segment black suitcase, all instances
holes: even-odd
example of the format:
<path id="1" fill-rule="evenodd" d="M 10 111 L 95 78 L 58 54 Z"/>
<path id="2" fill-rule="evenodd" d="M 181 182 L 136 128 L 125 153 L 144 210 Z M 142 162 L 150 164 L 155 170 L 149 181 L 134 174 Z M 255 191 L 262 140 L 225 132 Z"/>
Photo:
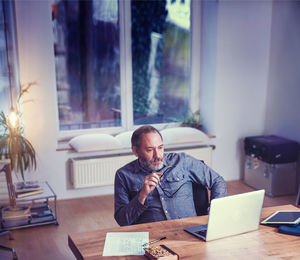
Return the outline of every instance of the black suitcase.
<path id="1" fill-rule="evenodd" d="M 270 164 L 278 164 L 296 162 L 298 159 L 299 145 L 297 142 L 281 137 L 274 135 L 266 135 L 262 136 L 258 136 L 246 137 L 244 140 L 245 153 L 251 157 L 255 157 L 261 160 Z"/>

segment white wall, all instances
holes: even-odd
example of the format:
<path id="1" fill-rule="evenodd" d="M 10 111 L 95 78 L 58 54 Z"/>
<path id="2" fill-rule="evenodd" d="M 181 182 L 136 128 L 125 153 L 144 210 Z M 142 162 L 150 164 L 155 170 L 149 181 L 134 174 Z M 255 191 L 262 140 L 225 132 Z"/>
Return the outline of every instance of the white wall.
<path id="1" fill-rule="evenodd" d="M 265 116 L 265 132 L 285 137 L 300 143 L 300 75 L 299 71 L 300 65 L 300 32 L 299 28 L 300 20 L 300 1 L 290 1 L 289 4 L 279 1 L 274 3 L 272 21 L 272 42 L 270 54 L 270 64 L 268 88 L 267 105 Z M 298 181 L 300 184 L 300 155 L 299 153 L 298 168 Z"/>
<path id="2" fill-rule="evenodd" d="M 272 42 L 270 56 L 270 66 L 268 88 L 267 107 L 265 116 L 266 120 L 265 127 L 265 132 L 282 136 L 300 142 L 300 50 L 300 32 L 299 28 L 300 22 L 300 1 L 291 1 L 288 5 L 284 2 L 279 1 L 274 3 L 272 22 Z"/>
<path id="3" fill-rule="evenodd" d="M 216 43 L 215 64 L 215 85 L 202 84 L 203 92 L 215 92 L 206 103 L 210 105 L 210 112 L 206 112 L 204 115 L 208 132 L 217 136 L 215 143 L 217 148 L 213 154 L 213 162 L 214 168 L 228 180 L 239 179 L 242 174 L 243 148 L 243 138 L 250 135 L 257 135 L 262 134 L 264 127 L 264 121 L 269 64 L 269 52 L 271 33 L 272 1 L 219 1 L 217 11 Z M 213 76 L 209 73 L 202 75 L 207 78 Z M 201 66 L 205 66 L 205 59 Z M 213 78 L 206 81 L 213 82 Z"/>
<path id="4" fill-rule="evenodd" d="M 241 163 L 242 145 L 241 141 L 245 136 L 261 134 L 276 128 L 276 119 L 280 113 L 281 120 L 285 120 L 287 112 L 283 113 L 280 106 L 274 110 L 272 103 L 273 98 L 277 100 L 282 96 L 280 71 L 293 53 L 285 59 L 280 68 L 275 66 L 281 56 L 278 52 L 282 45 L 286 47 L 287 43 L 282 40 L 276 45 L 271 44 L 271 39 L 277 41 L 281 36 L 283 29 L 276 32 L 271 23 L 281 23 L 280 17 L 272 20 L 272 1 L 219 1 L 218 6 L 212 6 L 212 11 L 217 11 L 217 19 L 214 24 L 215 37 L 211 35 L 211 40 L 215 40 L 215 49 L 208 43 L 210 54 L 206 58 L 214 72 L 208 69 L 203 74 L 201 94 L 208 93 L 205 104 L 210 107 L 203 115 L 209 133 L 217 136 L 215 143 L 217 147 L 213 154 L 213 167 L 224 176 L 226 180 L 239 179 L 241 174 Z M 46 179 L 54 188 L 59 198 L 65 198 L 98 195 L 114 192 L 112 186 L 77 190 L 69 189 L 67 166 L 67 161 L 70 155 L 64 151 L 56 151 L 58 132 L 56 100 L 56 89 L 50 2 L 45 0 L 39 1 L 24 0 L 16 1 L 17 27 L 19 46 L 20 72 L 21 82 L 38 81 L 38 85 L 30 90 L 31 97 L 35 101 L 24 106 L 24 116 L 27 136 L 32 142 L 37 151 L 38 159 L 38 167 L 36 175 L 41 179 Z M 289 95 L 284 99 L 287 104 L 291 98 L 296 107 L 295 95 L 300 93 L 295 89 L 297 78 L 291 84 Z M 291 71 L 287 70 L 283 76 L 289 80 Z M 299 141 L 299 131 L 295 131 L 290 137 L 297 137 Z M 298 48 L 294 45 L 294 50 L 299 56 Z M 201 66 L 205 66 L 206 62 L 202 59 Z M 264 123 L 268 114 L 268 123 Z M 296 57 L 292 65 L 296 65 Z M 294 117 L 288 122 L 298 119 Z M 285 19 L 291 19 L 286 14 Z M 295 14 L 292 19 L 297 19 Z M 289 40 L 293 40 L 291 34 Z M 207 50 L 204 45 L 203 51 Z M 276 133 L 286 133 L 280 131 Z"/>

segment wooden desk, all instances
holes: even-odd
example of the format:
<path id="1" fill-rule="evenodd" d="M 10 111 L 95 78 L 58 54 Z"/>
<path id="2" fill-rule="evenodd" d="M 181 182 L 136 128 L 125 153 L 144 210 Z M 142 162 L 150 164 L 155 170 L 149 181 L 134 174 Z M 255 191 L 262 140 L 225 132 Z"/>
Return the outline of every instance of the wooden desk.
<path id="1" fill-rule="evenodd" d="M 147 259 L 143 256 L 102 257 L 106 233 L 109 232 L 137 232 L 148 231 L 150 241 L 167 235 L 167 239 L 157 244 L 164 244 L 170 248 L 178 254 L 180 259 L 243 259 L 241 260 L 250 259 L 300 259 L 300 237 L 278 233 L 276 228 L 260 225 L 258 230 L 209 242 L 205 242 L 182 230 L 186 227 L 194 225 L 207 223 L 207 215 L 201 217 L 197 217 L 143 224 L 108 229 L 72 234 L 68 235 L 68 244 L 77 259 L 86 259 L 90 260 L 95 259 Z M 261 219 L 264 219 L 276 210 L 296 210 L 300 209 L 292 205 L 287 205 L 273 207 L 263 208 Z"/>

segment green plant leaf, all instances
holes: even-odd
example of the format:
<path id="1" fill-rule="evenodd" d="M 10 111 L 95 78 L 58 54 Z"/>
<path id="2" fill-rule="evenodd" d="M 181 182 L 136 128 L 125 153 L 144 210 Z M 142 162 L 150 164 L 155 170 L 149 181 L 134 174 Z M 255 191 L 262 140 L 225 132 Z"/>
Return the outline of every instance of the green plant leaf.
<path id="1" fill-rule="evenodd" d="M 0 116 L 0 130 L 3 131 L 0 135 L 0 156 L 2 157 L 9 158 L 11 162 L 11 169 L 20 173 L 24 181 L 24 171 L 28 169 L 36 169 L 36 154 L 34 148 L 30 142 L 23 135 L 24 131 L 23 127 L 19 122 L 16 126 L 12 126 L 9 121 L 8 118 L 2 110 Z M 19 104 L 20 100 L 24 93 L 27 93 L 30 87 L 37 84 L 34 82 L 22 86 L 20 93 L 17 100 L 17 104 L 15 107 L 17 115 L 20 119 L 21 115 L 19 108 Z"/>

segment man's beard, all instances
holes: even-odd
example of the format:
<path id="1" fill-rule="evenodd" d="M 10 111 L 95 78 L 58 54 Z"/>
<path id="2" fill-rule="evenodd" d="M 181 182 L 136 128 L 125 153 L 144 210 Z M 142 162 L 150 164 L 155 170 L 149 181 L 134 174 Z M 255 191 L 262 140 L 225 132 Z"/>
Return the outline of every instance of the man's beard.
<path id="1" fill-rule="evenodd" d="M 143 168 L 148 171 L 156 171 L 161 169 L 162 167 L 163 169 L 163 158 L 159 158 L 152 160 L 149 161 L 145 159 L 142 157 L 140 157 L 139 160 L 140 163 Z M 159 162 L 157 161 L 161 162 L 157 165 L 154 165 L 151 163 L 155 162 Z"/>

